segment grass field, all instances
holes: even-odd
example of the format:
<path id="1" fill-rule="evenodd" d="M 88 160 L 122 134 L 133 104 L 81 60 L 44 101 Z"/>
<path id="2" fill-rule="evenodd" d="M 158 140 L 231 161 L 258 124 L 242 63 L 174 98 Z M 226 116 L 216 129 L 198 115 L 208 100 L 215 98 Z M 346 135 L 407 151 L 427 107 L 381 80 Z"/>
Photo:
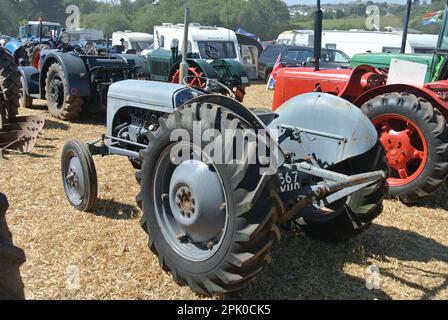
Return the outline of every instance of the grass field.
<path id="1" fill-rule="evenodd" d="M 134 178 L 135 171 L 125 158 L 116 157 L 96 158 L 99 181 L 99 199 L 92 213 L 80 213 L 71 208 L 65 198 L 60 175 L 60 153 L 65 142 L 72 138 L 89 141 L 98 139 L 105 131 L 104 118 L 85 119 L 72 123 L 55 120 L 45 111 L 44 102 L 38 101 L 32 110 L 22 110 L 22 114 L 43 114 L 47 121 L 34 152 L 28 155 L 10 153 L 0 160 L 0 190 L 9 197 L 10 207 L 7 219 L 14 235 L 15 243 L 26 251 L 28 260 L 21 270 L 27 299 L 204 299 L 185 288 L 180 288 L 159 267 L 158 260 L 147 248 L 147 237 L 138 224 L 142 213 L 136 208 L 135 197 L 140 190 Z M 419 206 L 408 207 L 396 201 L 386 201 L 383 214 L 368 231 L 361 236 L 344 244 L 333 245 L 311 240 L 300 234 L 287 233 L 279 246 L 275 249 L 273 263 L 256 282 L 238 294 L 212 297 L 219 299 L 448 299 L 448 188 L 445 188 Z M 264 85 L 254 85 L 249 89 L 246 105 L 252 107 L 270 107 L 273 95 L 265 91 Z M 381 290 L 368 291 L 365 286 L 365 269 L 374 264 L 379 267 L 382 275 Z M 80 288 L 70 289 L 66 285 L 67 273 L 74 266 L 80 273 Z"/>

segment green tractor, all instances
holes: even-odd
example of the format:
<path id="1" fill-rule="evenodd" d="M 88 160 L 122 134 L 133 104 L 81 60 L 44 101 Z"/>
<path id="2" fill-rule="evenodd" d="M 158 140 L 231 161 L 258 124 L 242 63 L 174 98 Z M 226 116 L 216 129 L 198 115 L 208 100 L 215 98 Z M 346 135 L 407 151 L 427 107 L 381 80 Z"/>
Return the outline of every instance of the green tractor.
<path id="1" fill-rule="evenodd" d="M 406 43 L 409 24 L 409 16 L 411 9 L 411 1 L 407 1 L 407 16 L 405 17 L 403 35 L 403 44 L 401 49 L 401 53 L 368 53 L 358 54 L 353 57 L 351 63 L 351 67 L 355 68 L 362 65 L 369 65 L 376 68 L 386 70 L 389 68 L 393 59 L 408 61 L 423 64 L 427 66 L 427 71 L 425 79 L 425 83 L 429 83 L 444 80 L 448 80 L 448 26 L 447 21 L 448 5 L 446 6 L 441 30 L 437 46 L 435 50 L 434 54 L 430 54 L 412 53 L 414 54 L 405 53 L 405 43 Z"/>
<path id="2" fill-rule="evenodd" d="M 202 47 L 198 51 L 189 49 L 187 55 L 188 71 L 188 75 L 183 81 L 187 84 L 199 88 L 204 88 L 208 79 L 213 79 L 226 86 L 217 88 L 220 93 L 233 96 L 237 100 L 242 102 L 246 93 L 246 89 L 249 85 L 248 77 L 241 62 L 237 59 L 229 58 L 223 51 L 236 44 L 228 40 L 223 46 L 223 41 L 205 41 L 198 44 Z M 151 80 L 165 82 L 180 83 L 180 67 L 182 60 L 182 54 L 179 50 L 179 41 L 173 38 L 170 44 L 170 49 L 164 48 L 164 37 L 162 36 L 155 42 L 158 43 L 158 48 L 153 51 L 147 56 Z M 231 50 L 236 52 L 237 48 Z M 193 43 L 192 47 L 196 47 Z"/>

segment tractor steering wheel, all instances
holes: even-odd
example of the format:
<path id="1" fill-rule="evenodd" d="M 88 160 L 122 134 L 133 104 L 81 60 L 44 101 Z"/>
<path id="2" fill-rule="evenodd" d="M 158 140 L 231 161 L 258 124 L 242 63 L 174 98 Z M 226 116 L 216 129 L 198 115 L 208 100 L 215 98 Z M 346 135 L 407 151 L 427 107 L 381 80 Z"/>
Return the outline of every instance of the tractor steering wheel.
<path id="1" fill-rule="evenodd" d="M 220 52 L 214 47 L 210 45 L 207 45 L 205 48 L 205 52 L 208 57 L 213 60 L 219 59 L 220 57 Z"/>
<path id="2" fill-rule="evenodd" d="M 216 80 L 205 77 L 190 76 L 186 76 L 183 80 L 183 84 L 192 89 L 200 91 L 207 94 L 219 92 L 220 91 L 215 88 L 219 87 L 224 90 L 228 93 L 230 97 L 236 99 L 236 95 L 235 94 L 230 88 Z M 188 79 L 193 79 L 191 78 L 205 80 L 205 85 L 199 88 L 199 87 L 192 86 L 189 82 Z"/>

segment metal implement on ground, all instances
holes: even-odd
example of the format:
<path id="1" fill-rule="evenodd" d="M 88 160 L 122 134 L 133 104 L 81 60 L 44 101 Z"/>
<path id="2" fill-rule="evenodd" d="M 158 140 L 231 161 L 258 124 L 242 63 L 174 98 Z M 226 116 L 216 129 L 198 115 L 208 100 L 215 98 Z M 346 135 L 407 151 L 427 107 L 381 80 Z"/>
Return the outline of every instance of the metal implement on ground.
<path id="1" fill-rule="evenodd" d="M 17 116 L 18 112 L 20 92 L 20 79 L 17 67 L 15 63 L 12 55 L 7 52 L 4 48 L 0 48 L 0 157 L 3 157 L 5 149 L 26 153 L 31 152 L 36 143 L 39 132 L 44 128 L 44 120 L 42 116 Z"/>
<path id="2" fill-rule="evenodd" d="M 148 81 L 126 80 L 111 85 L 108 95 L 107 132 L 98 141 L 85 144 L 77 140 L 68 141 L 62 150 L 61 169 L 62 180 L 68 201 L 76 209 L 82 211 L 94 210 L 98 191 L 97 176 L 93 156 L 117 155 L 127 157 L 137 170 L 136 178 L 142 189 L 136 200 L 143 212 L 141 226 L 150 236 L 149 247 L 159 258 L 161 267 L 172 274 L 174 280 L 180 285 L 188 285 L 193 291 L 201 294 L 224 293 L 242 289 L 260 273 L 264 266 L 272 260 L 271 250 L 281 237 L 280 226 L 298 225 L 307 235 L 328 241 L 342 241 L 355 236 L 368 228 L 383 209 L 382 203 L 387 191 L 386 181 L 387 165 L 375 128 L 360 110 L 341 98 L 321 93 L 313 93 L 297 97 L 285 104 L 274 113 L 266 110 L 249 110 L 236 100 L 227 96 L 214 94 L 217 84 L 209 79 L 201 90 L 185 85 Z"/>

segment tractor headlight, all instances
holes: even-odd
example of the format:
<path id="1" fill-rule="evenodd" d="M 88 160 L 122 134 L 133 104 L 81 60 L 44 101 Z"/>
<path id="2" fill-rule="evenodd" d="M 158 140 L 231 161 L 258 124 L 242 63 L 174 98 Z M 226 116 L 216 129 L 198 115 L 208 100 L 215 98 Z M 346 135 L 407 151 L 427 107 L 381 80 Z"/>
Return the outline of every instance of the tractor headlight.
<path id="1" fill-rule="evenodd" d="M 60 37 L 60 41 L 64 44 L 69 44 L 71 40 L 71 35 L 69 33 L 65 32 L 63 33 L 62 33 Z"/>

